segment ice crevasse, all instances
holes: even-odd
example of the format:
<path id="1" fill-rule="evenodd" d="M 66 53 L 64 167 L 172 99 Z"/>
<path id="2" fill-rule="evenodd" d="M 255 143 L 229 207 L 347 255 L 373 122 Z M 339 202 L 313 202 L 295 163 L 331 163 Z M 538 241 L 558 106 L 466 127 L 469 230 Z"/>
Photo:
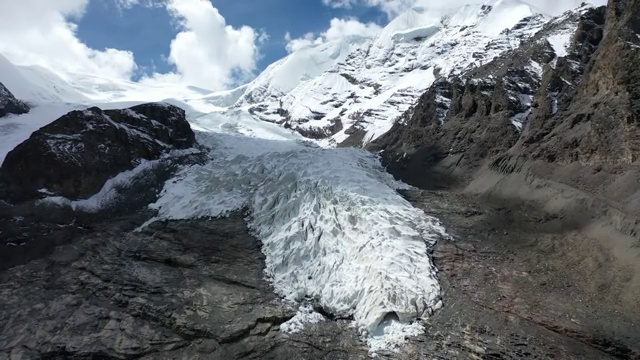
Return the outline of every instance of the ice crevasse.
<path id="1" fill-rule="evenodd" d="M 186 168 L 175 178 L 166 184 L 158 201 L 152 205 L 162 219 L 181 219 L 222 216 L 232 211 L 248 209 L 248 226 L 263 244 L 263 251 L 266 256 L 266 273 L 278 294 L 289 300 L 314 302 L 330 313 L 340 317 L 352 317 L 362 334 L 375 333 L 382 321 L 392 319 L 405 323 L 428 315 L 440 305 L 440 292 L 435 269 L 428 255 L 429 248 L 438 238 L 447 235 L 437 219 L 427 216 L 399 195 L 395 189 L 405 186 L 384 171 L 375 155 L 360 149 L 327 149 L 299 140 L 268 140 L 229 134 L 200 133 L 200 141 L 211 147 L 210 163 Z"/>

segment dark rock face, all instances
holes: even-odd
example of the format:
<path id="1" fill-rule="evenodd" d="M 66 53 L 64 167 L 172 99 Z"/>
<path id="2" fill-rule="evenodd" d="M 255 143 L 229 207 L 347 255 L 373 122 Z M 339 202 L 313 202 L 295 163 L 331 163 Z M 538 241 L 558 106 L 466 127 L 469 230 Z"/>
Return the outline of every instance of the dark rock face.
<path id="1" fill-rule="evenodd" d="M 73 199 L 88 197 L 98 192 L 108 179 L 126 170 L 132 169 L 142 161 L 158 159 L 171 150 L 191 148 L 196 144 L 194 134 L 185 118 L 185 112 L 177 107 L 164 104 L 145 104 L 122 110 L 102 110 L 94 107 L 83 111 L 73 111 L 33 133 L 31 137 L 9 153 L 0 169 L 0 176 L 8 190 L 7 197 L 9 201 L 22 201 L 39 197 L 38 190 L 45 189 L 51 193 Z"/>
<path id="2" fill-rule="evenodd" d="M 574 86 L 572 90 L 558 89 L 563 99 L 563 111 L 552 115 L 536 114 L 529 130 L 515 150 L 532 158 L 562 164 L 578 161 L 589 166 L 623 166 L 632 164 L 640 158 L 640 90 L 640 57 L 638 53 L 640 39 L 637 35 L 637 28 L 640 23 L 640 1 L 610 1 L 604 27 L 602 25 L 605 19 L 604 13 L 585 19 L 576 36 L 576 49 L 580 49 L 567 58 L 567 62 L 580 61 L 584 66 L 584 73 L 579 82 L 571 81 Z M 564 76 L 562 67 L 551 71 L 550 77 Z"/>
<path id="3" fill-rule="evenodd" d="M 46 257 L 58 246 L 69 243 L 76 235 L 89 232 L 94 223 L 107 221 L 134 214 L 141 211 L 148 212 L 147 205 L 156 201 L 165 184 L 183 165 L 200 164 L 207 160 L 203 152 L 183 155 L 167 157 L 142 170 L 121 183 L 113 184 L 109 190 L 109 197 L 100 204 L 99 212 L 95 212 L 96 209 L 75 209 L 67 204 L 61 204 L 45 202 L 27 202 L 13 206 L 0 201 L 0 258 L 0 271 L 5 269 L 24 264 L 32 260 Z"/>
<path id="4" fill-rule="evenodd" d="M 28 113 L 30 109 L 28 105 L 21 101 L 15 98 L 13 94 L 0 82 L 0 118 L 5 116 L 9 114 L 21 114 Z"/>

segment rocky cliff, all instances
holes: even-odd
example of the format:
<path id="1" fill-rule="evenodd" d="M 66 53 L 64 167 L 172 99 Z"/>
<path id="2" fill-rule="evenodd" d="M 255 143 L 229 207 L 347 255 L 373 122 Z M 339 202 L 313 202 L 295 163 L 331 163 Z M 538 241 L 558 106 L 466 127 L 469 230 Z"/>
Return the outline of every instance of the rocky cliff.
<path id="1" fill-rule="evenodd" d="M 15 96 L 0 82 L 0 118 L 5 116 L 9 114 L 23 114 L 29 112 L 29 106 L 25 103 L 15 98 Z"/>

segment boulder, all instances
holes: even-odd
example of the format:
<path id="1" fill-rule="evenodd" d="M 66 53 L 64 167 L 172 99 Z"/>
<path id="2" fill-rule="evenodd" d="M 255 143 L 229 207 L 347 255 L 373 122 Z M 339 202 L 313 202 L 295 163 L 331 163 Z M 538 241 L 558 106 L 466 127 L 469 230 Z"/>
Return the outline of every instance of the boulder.
<path id="1" fill-rule="evenodd" d="M 5 189 L 5 198 L 12 203 L 39 198 L 42 194 L 62 196 L 71 199 L 87 198 L 99 191 L 107 180 L 124 171 L 132 169 L 145 160 L 156 160 L 172 150 L 190 148 L 196 145 L 195 136 L 185 118 L 184 110 L 168 104 L 155 103 L 141 105 L 121 110 L 102 110 L 96 107 L 80 111 L 73 111 L 33 133 L 30 138 L 19 145 L 8 154 L 0 170 L 0 177 Z"/>
<path id="2" fill-rule="evenodd" d="M 23 114 L 29 112 L 29 106 L 23 102 L 15 98 L 15 96 L 0 82 L 0 118 L 10 114 Z"/>

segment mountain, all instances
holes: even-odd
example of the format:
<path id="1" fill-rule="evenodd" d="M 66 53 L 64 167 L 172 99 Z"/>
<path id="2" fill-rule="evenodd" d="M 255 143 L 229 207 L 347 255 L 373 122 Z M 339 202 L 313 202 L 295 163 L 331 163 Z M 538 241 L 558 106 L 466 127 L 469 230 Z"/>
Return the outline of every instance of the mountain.
<path id="1" fill-rule="evenodd" d="M 550 19 L 531 6 L 516 0 L 494 0 L 482 5 L 470 5 L 457 9 L 435 11 L 424 8 L 412 8 L 392 21 L 375 37 L 352 45 L 354 49 L 335 58 L 336 62 L 312 78 L 300 77 L 303 81 L 294 88 L 281 87 L 266 97 L 256 97 L 250 92 L 236 106 L 246 106 L 254 116 L 290 127 L 309 137 L 330 139 L 334 143 L 366 144 L 378 138 L 391 128 L 395 120 L 414 104 L 423 92 L 438 78 L 462 73 L 486 63 L 505 52 L 517 48 L 521 42 L 537 33 Z M 269 68 L 249 88 L 271 88 L 270 83 L 279 84 L 283 79 Z M 328 64 L 324 47 L 304 49 L 305 58 L 311 52 L 325 55 L 318 70 L 322 70 Z M 300 59 L 303 55 L 296 52 L 274 65 L 275 69 L 288 62 Z M 315 68 L 310 60 L 305 68 Z"/>
<path id="2" fill-rule="evenodd" d="M 248 84 L 245 92 L 238 102 L 239 105 L 254 104 L 272 101 L 276 101 L 284 95 L 290 92 L 302 83 L 318 76 L 345 59 L 347 55 L 367 39 L 356 36 L 350 36 L 345 38 L 331 41 L 315 46 L 304 47 L 294 52 L 288 56 L 268 66 L 255 80 Z"/>
<path id="3" fill-rule="evenodd" d="M 586 65 L 599 41 L 598 32 L 602 31 L 603 15 L 595 16 L 588 5 L 547 22 L 535 35 L 527 39 L 517 48 L 507 51 L 486 64 L 461 73 L 438 79 L 421 97 L 417 104 L 404 114 L 388 133 L 368 146 L 373 149 L 384 149 L 386 162 L 396 169 L 414 169 L 409 163 L 415 154 L 416 161 L 431 163 L 447 158 L 465 170 L 459 171 L 466 174 L 480 165 L 482 160 L 507 150 L 516 143 L 521 134 L 529 131 L 529 121 L 544 109 L 551 115 L 558 113 L 567 105 L 562 93 L 562 89 L 572 89 L 582 79 Z M 578 43 L 573 41 L 576 31 L 584 36 Z M 583 18 L 587 13 L 592 14 L 590 18 Z M 575 56 L 572 52 L 579 51 Z"/>
<path id="4" fill-rule="evenodd" d="M 607 8 L 585 5 L 554 18 L 518 0 L 493 0 L 449 10 L 409 9 L 372 38 L 352 37 L 298 49 L 268 68 L 248 85 L 220 92 L 147 80 L 138 83 L 4 63 L 0 79 L 32 106 L 30 113 L 5 117 L 0 122 L 0 177 L 0 302 L 0 319 L 9 325 L 0 330 L 0 358 L 172 358 L 207 359 L 358 358 L 635 359 L 639 358 L 640 183 L 638 107 L 640 0 L 610 0 Z M 155 99 L 166 99 L 164 103 L 137 105 Z"/>
<path id="5" fill-rule="evenodd" d="M 0 81 L 19 99 L 32 103 L 79 103 L 87 101 L 87 97 L 78 91 L 70 84 L 52 72 L 44 68 L 37 66 L 17 66 L 12 63 L 5 57 L 0 54 Z"/>
<path id="6" fill-rule="evenodd" d="M 39 66 L 29 66 L 15 65 L 0 53 L 0 80 L 17 98 L 32 104 L 46 105 L 57 104 L 96 104 L 103 103 L 159 101 L 167 99 L 198 99 L 211 94 L 211 91 L 183 85 L 156 83 L 152 81 L 144 81 L 136 82 L 127 80 L 104 77 L 91 74 L 55 71 Z"/>

